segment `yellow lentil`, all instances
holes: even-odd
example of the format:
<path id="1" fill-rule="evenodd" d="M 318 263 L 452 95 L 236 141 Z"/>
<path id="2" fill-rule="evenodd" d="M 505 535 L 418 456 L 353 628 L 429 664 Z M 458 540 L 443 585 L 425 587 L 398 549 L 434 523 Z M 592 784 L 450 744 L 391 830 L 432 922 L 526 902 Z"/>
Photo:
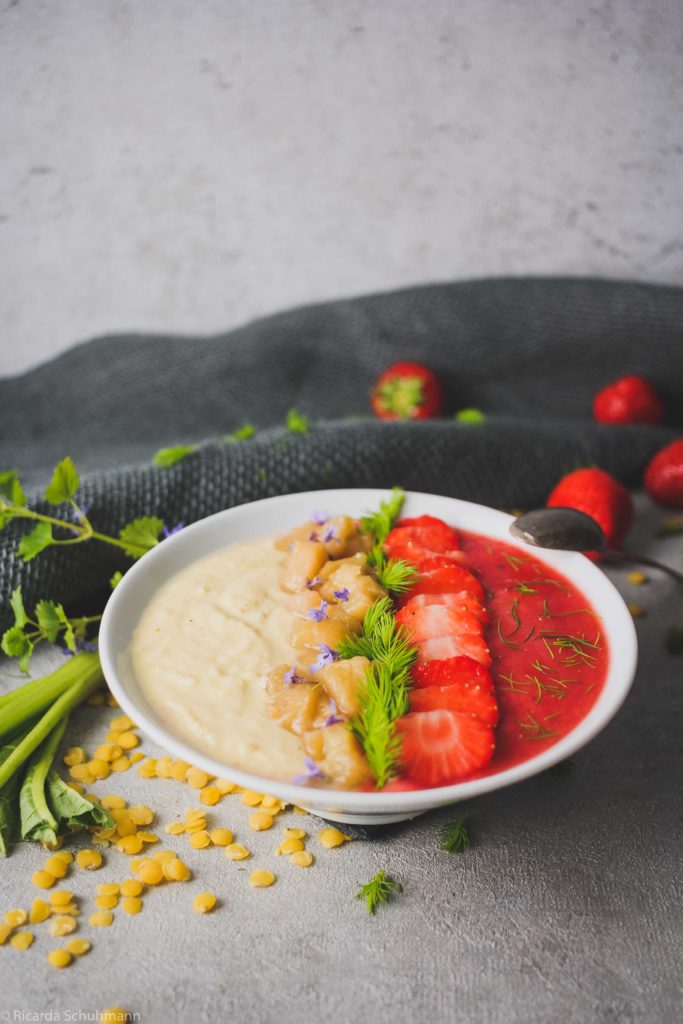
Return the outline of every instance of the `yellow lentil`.
<path id="1" fill-rule="evenodd" d="M 167 834 L 174 835 L 178 835 L 182 834 L 186 831 L 186 827 L 184 823 L 180 822 L 173 822 L 166 825 L 164 830 Z"/>
<path id="2" fill-rule="evenodd" d="M 136 725 L 130 717 L 126 715 L 121 715 L 110 720 L 109 725 L 110 729 L 116 731 L 124 731 L 136 728 Z"/>
<path id="3" fill-rule="evenodd" d="M 343 833 L 338 828 L 327 828 L 318 833 L 318 840 L 325 848 L 329 849 L 337 847 L 346 842 L 351 841 L 351 837 Z"/>
<path id="4" fill-rule="evenodd" d="M 303 829 L 289 828 L 285 828 L 283 833 L 286 838 L 304 839 L 306 837 L 306 833 Z"/>
<path id="5" fill-rule="evenodd" d="M 126 913 L 130 915 L 135 915 L 141 912 L 142 908 L 142 902 L 140 898 L 136 896 L 125 896 L 121 902 L 121 909 Z"/>
<path id="6" fill-rule="evenodd" d="M 244 790 L 241 796 L 241 801 L 244 805 L 254 807 L 260 804 L 264 794 L 257 793 L 256 791 Z"/>
<path id="7" fill-rule="evenodd" d="M 128 1019 L 128 1013 L 124 1008 L 116 1007 L 111 1007 L 100 1012 L 99 1018 L 100 1024 L 125 1024 Z"/>
<path id="8" fill-rule="evenodd" d="M 130 759 L 123 755 L 112 761 L 110 767 L 113 772 L 118 772 L 127 771 L 130 767 Z"/>
<path id="9" fill-rule="evenodd" d="M 124 798 L 119 795 L 110 794 L 112 795 L 107 795 L 101 798 L 101 803 L 107 810 L 120 810 L 125 809 L 126 805 Z"/>
<path id="10" fill-rule="evenodd" d="M 99 780 L 106 779 L 109 775 L 111 771 L 109 764 L 105 761 L 100 759 L 94 759 L 89 762 L 87 766 L 93 778 Z"/>
<path id="11" fill-rule="evenodd" d="M 187 770 L 186 777 L 187 783 L 193 788 L 200 790 L 204 788 L 210 780 L 210 776 L 202 770 L 193 766 L 192 766 Z"/>
<path id="12" fill-rule="evenodd" d="M 648 577 L 645 573 L 636 570 L 628 573 L 627 578 L 629 584 L 636 585 L 642 585 L 648 581 Z"/>
<path id="13" fill-rule="evenodd" d="M 10 927 L 15 928 L 23 924 L 27 921 L 28 915 L 24 909 L 18 908 L 16 909 L 12 909 L 6 912 L 4 916 L 4 920 L 6 924 L 10 925 Z"/>
<path id="14" fill-rule="evenodd" d="M 52 894 L 51 892 L 49 899 L 52 906 L 57 908 L 71 903 L 74 894 L 70 891 L 66 890 L 55 890 Z"/>
<path id="15" fill-rule="evenodd" d="M 183 882 L 189 880 L 191 876 L 190 870 L 186 864 L 178 858 L 173 859 L 165 862 L 162 867 L 165 878 L 170 881 L 178 881 Z"/>
<path id="16" fill-rule="evenodd" d="M 42 870 L 38 870 L 32 874 L 31 879 L 33 884 L 39 888 L 44 889 L 52 887 L 56 881 L 55 877 L 46 871 Z"/>
<path id="17" fill-rule="evenodd" d="M 193 908 L 195 912 L 203 914 L 211 912 L 216 907 L 217 899 L 213 893 L 207 892 L 203 892 L 194 897 Z"/>
<path id="18" fill-rule="evenodd" d="M 199 796 L 200 801 L 206 805 L 211 806 L 217 804 L 221 796 L 220 792 L 216 786 L 208 785 L 200 789 Z"/>
<path id="19" fill-rule="evenodd" d="M 99 909 L 106 910 L 110 910 L 117 907 L 119 900 L 118 894 L 113 894 L 109 895 L 99 895 L 95 897 L 95 904 Z"/>
<path id="20" fill-rule="evenodd" d="M 92 781 L 92 777 L 89 763 L 82 763 L 75 765 L 69 769 L 69 774 L 72 779 L 81 782 L 88 782 Z"/>
<path id="21" fill-rule="evenodd" d="M 226 779 L 216 778 L 213 783 L 222 795 L 226 795 L 233 792 L 236 788 L 235 784 Z"/>
<path id="22" fill-rule="evenodd" d="M 143 842 L 139 835 L 135 834 L 130 834 L 119 839 L 115 847 L 120 851 L 130 856 L 138 854 L 142 850 Z"/>
<path id="23" fill-rule="evenodd" d="M 63 758 L 63 763 L 70 767 L 83 763 L 86 759 L 86 753 L 83 748 L 77 747 L 73 747 L 68 749 Z"/>
<path id="24" fill-rule="evenodd" d="M 133 732 L 126 731 L 118 734 L 117 744 L 124 750 L 129 750 L 133 749 L 139 745 L 140 741 L 139 737 Z"/>
<path id="25" fill-rule="evenodd" d="M 126 812 L 126 815 L 117 821 L 117 833 L 122 837 L 129 835 L 133 835 L 137 832 L 137 827 L 128 814 Z"/>
<path id="26" fill-rule="evenodd" d="M 183 760 L 176 760 L 172 762 L 170 774 L 173 779 L 180 782 L 185 782 L 187 777 L 187 773 L 192 766 L 187 762 Z"/>
<path id="27" fill-rule="evenodd" d="M 116 757 L 121 756 L 122 751 L 121 748 L 116 745 L 106 743 L 99 746 L 96 750 L 93 758 L 97 760 L 102 760 L 106 762 L 110 762 L 116 759 Z"/>
<path id="28" fill-rule="evenodd" d="M 112 923 L 114 918 L 111 910 L 99 910 L 90 915 L 89 920 L 89 924 L 94 927 L 109 927 Z"/>
<path id="29" fill-rule="evenodd" d="M 137 770 L 139 775 L 144 778 L 153 778 L 157 776 L 157 763 L 155 759 L 147 758 L 140 764 Z"/>
<path id="30" fill-rule="evenodd" d="M 51 965 L 56 968 L 66 968 L 72 961 L 72 954 L 66 949 L 59 948 L 51 951 L 48 955 L 48 960 Z"/>
<path id="31" fill-rule="evenodd" d="M 49 926 L 50 934 L 56 937 L 64 936 L 76 930 L 77 924 L 73 917 L 65 915 L 60 915 L 52 918 Z"/>
<path id="32" fill-rule="evenodd" d="M 69 851 L 65 850 L 61 850 L 54 854 L 68 864 L 72 863 L 74 859 L 74 855 Z"/>
<path id="33" fill-rule="evenodd" d="M 249 817 L 249 827 L 254 831 L 259 831 L 266 830 L 272 827 L 273 823 L 273 819 L 272 815 L 264 811 L 258 811 L 253 813 Z"/>
<path id="34" fill-rule="evenodd" d="M 143 843 L 150 844 L 154 844 L 159 842 L 159 837 L 155 834 L 150 832 L 144 831 L 139 831 L 137 834 Z"/>
<path id="35" fill-rule="evenodd" d="M 4 945 L 8 937 L 12 934 L 13 930 L 14 930 L 12 926 L 4 923 L 0 923 L 0 945 Z"/>
<path id="36" fill-rule="evenodd" d="M 136 752 L 131 753 L 129 757 L 129 761 L 131 765 L 135 764 L 143 760 L 145 756 L 143 752 L 139 751 L 134 751 Z"/>
<path id="37" fill-rule="evenodd" d="M 156 773 L 159 778 L 171 778 L 173 761 L 169 756 L 165 756 L 156 760 Z"/>
<path id="38" fill-rule="evenodd" d="M 293 809 L 293 812 L 302 815 L 308 815 L 309 812 L 303 808 L 299 806 L 294 805 L 292 809 Z"/>
<path id="39" fill-rule="evenodd" d="M 143 857 L 132 858 L 129 862 L 129 866 L 131 871 L 136 872 L 139 868 L 140 864 L 142 863 L 145 858 Z"/>
<path id="40" fill-rule="evenodd" d="M 248 881 L 249 885 L 253 887 L 270 887 L 275 881 L 275 875 L 271 872 L 265 869 L 258 869 L 250 874 Z"/>
<path id="41" fill-rule="evenodd" d="M 104 883 L 97 885 L 96 890 L 97 894 L 101 896 L 107 896 L 118 895 L 120 891 L 120 887 L 119 883 L 115 883 Z"/>
<path id="42" fill-rule="evenodd" d="M 29 913 L 29 922 L 33 924 L 42 923 L 50 917 L 52 911 L 50 905 L 45 901 L 39 898 L 33 900 Z"/>
<path id="43" fill-rule="evenodd" d="M 200 849 L 209 846 L 211 842 L 209 834 L 205 829 L 197 831 L 190 835 L 190 846 L 195 849 Z"/>
<path id="44" fill-rule="evenodd" d="M 78 852 L 76 856 L 76 862 L 79 867 L 88 870 L 97 870 L 102 866 L 103 860 L 102 855 L 98 850 L 86 849 Z"/>
<path id="45" fill-rule="evenodd" d="M 91 948 L 91 944 L 87 939 L 77 938 L 69 941 L 66 946 L 67 951 L 76 956 L 80 956 L 86 954 Z"/>
<path id="46" fill-rule="evenodd" d="M 232 843 L 226 847 L 224 853 L 226 858 L 230 860 L 237 861 L 245 859 L 251 855 L 250 852 L 246 847 L 239 843 Z"/>
<path id="47" fill-rule="evenodd" d="M 10 939 L 10 945 L 15 949 L 23 951 L 29 948 L 32 944 L 34 940 L 34 936 L 31 932 L 25 931 L 18 931 Z"/>
<path id="48" fill-rule="evenodd" d="M 68 869 L 68 865 L 61 857 L 54 855 L 47 859 L 43 866 L 45 870 L 55 878 L 60 879 L 66 875 Z"/>
<path id="49" fill-rule="evenodd" d="M 136 879 L 129 879 L 120 884 L 120 894 L 126 897 L 135 896 L 139 896 L 143 890 L 142 882 Z"/>
<path id="50" fill-rule="evenodd" d="M 646 616 L 646 610 L 641 606 L 637 604 L 632 603 L 628 604 L 628 608 L 633 618 L 640 618 Z"/>
<path id="51" fill-rule="evenodd" d="M 282 841 L 282 842 L 276 851 L 276 855 L 291 854 L 299 852 L 304 850 L 304 841 L 300 838 L 290 837 Z"/>
<path id="52" fill-rule="evenodd" d="M 304 868 L 310 867 L 313 862 L 313 856 L 309 851 L 303 850 L 291 854 L 290 861 L 297 866 Z"/>
<path id="53" fill-rule="evenodd" d="M 141 881 L 148 885 L 158 885 L 163 879 L 163 867 L 159 862 L 153 859 L 146 859 L 140 866 L 138 870 L 138 874 Z"/>
<path id="54" fill-rule="evenodd" d="M 176 855 L 173 850 L 164 849 L 160 849 L 151 854 L 152 858 L 158 861 L 163 864 L 170 860 L 176 859 Z"/>
<path id="55" fill-rule="evenodd" d="M 80 916 L 80 910 L 76 903 L 70 903 L 53 908 L 53 913 L 67 914 L 73 916 Z"/>
<path id="56" fill-rule="evenodd" d="M 137 826 L 151 824 L 154 820 L 155 816 L 155 812 L 147 805 L 137 805 L 129 808 L 130 817 Z"/>
<path id="57" fill-rule="evenodd" d="M 211 843 L 217 846 L 226 847 L 233 841 L 233 834 L 228 828 L 215 828 L 209 832 Z"/>

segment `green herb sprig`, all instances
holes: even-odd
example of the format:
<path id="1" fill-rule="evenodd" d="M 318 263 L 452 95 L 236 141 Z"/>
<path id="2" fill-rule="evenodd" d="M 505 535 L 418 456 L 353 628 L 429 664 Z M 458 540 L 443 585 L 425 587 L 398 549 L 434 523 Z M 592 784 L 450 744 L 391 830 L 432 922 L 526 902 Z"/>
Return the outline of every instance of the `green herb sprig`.
<path id="1" fill-rule="evenodd" d="M 88 517 L 86 508 L 76 502 L 75 497 L 80 484 L 80 478 L 72 459 L 68 456 L 57 465 L 44 495 L 46 502 L 56 506 L 66 506 L 76 517 L 69 520 L 39 513 L 27 507 L 27 498 L 16 471 L 10 470 L 0 473 L 0 530 L 13 520 L 27 520 L 35 523 L 33 529 L 21 538 L 17 554 L 27 563 L 48 547 L 74 545 L 93 539 L 116 547 L 124 551 L 130 558 L 137 559 L 159 543 L 165 523 L 156 516 L 143 516 L 122 528 L 117 538 L 96 531 Z M 54 529 L 69 533 L 68 537 L 55 536 Z"/>
<path id="2" fill-rule="evenodd" d="M 20 585 L 11 594 L 10 605 L 14 615 L 14 624 L 5 631 L 0 642 L 0 646 L 5 654 L 18 659 L 19 668 L 25 675 L 29 673 L 30 660 L 36 644 L 44 640 L 51 644 L 55 644 L 60 636 L 66 648 L 73 653 L 77 648 L 79 642 L 85 641 L 88 625 L 101 621 L 102 615 L 69 618 L 62 605 L 51 600 L 43 599 L 36 604 L 32 619 L 25 610 Z"/>
<path id="3" fill-rule="evenodd" d="M 378 906 L 386 904 L 393 895 L 402 891 L 401 885 L 386 875 L 383 868 L 368 882 L 360 886 L 359 891 L 356 895 L 356 899 L 364 901 L 370 914 L 374 915 Z"/>
<path id="4" fill-rule="evenodd" d="M 373 546 L 382 545 L 393 527 L 402 509 L 405 499 L 405 491 L 399 487 L 394 487 L 391 492 L 390 497 L 380 502 L 378 509 L 373 512 L 367 512 L 360 518 L 360 526 L 362 531 L 373 536 Z"/>
<path id="5" fill-rule="evenodd" d="M 450 854 L 464 852 L 470 845 L 470 838 L 468 829 L 464 818 L 460 817 L 442 827 L 441 834 L 441 849 Z"/>

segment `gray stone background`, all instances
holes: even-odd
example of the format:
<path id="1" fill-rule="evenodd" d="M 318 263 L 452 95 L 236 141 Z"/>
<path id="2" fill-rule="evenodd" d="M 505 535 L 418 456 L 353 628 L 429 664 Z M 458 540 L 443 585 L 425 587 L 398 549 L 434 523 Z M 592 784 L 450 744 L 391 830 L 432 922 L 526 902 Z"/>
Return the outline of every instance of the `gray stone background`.
<path id="1" fill-rule="evenodd" d="M 299 303 L 424 282 L 496 274 L 588 274 L 680 283 L 683 269 L 683 5 L 674 0 L 136 0 L 3 0 L 0 16 L 0 323 L 0 374 L 16 373 L 89 336 L 114 331 L 214 332 Z"/>
<path id="2" fill-rule="evenodd" d="M 0 374 L 15 374 L 91 335 L 121 330 L 214 331 L 301 302 L 428 281 L 502 273 L 577 273 L 679 283 L 683 266 L 683 117 L 683 10 L 678 0 L 617 2 L 502 0 L 339 2 L 6 0 L 0 15 L 0 273 Z M 548 775 L 467 805 L 474 845 L 463 857 L 447 857 L 437 846 L 443 811 L 385 837 L 327 852 L 316 846 L 317 822 L 296 817 L 277 823 L 306 826 L 317 863 L 307 872 L 273 859 L 274 831 L 254 836 L 246 829 L 246 809 L 229 797 L 212 815 L 255 850 L 252 865 L 276 867 L 276 887 L 255 893 L 217 850 L 192 852 L 193 883 L 152 891 L 139 918 L 118 913 L 112 930 L 99 932 L 87 926 L 96 883 L 126 877 L 125 857 L 112 851 L 102 872 L 69 878 L 85 909 L 80 932 L 94 941 L 90 956 L 60 974 L 47 966 L 46 952 L 56 944 L 41 925 L 31 951 L 0 950 L 0 1021 L 29 1019 L 28 1014 L 74 1015 L 121 1003 L 147 1022 L 408 1022 L 669 1024 L 680 1019 L 680 729 L 680 663 L 663 654 L 662 633 L 683 615 L 680 591 L 656 574 L 635 594 L 621 570 L 609 570 L 625 596 L 649 612 L 638 624 L 642 663 L 633 693 L 615 721 L 585 750 L 565 776 Z M 143 781 L 132 771 L 92 787 L 153 805 L 162 826 L 197 801 L 176 783 Z M 0 910 L 29 905 L 41 851 L 22 847 L 0 869 Z M 381 866 L 403 883 L 403 895 L 371 920 L 352 896 Z M 642 496 L 634 545 L 680 563 L 680 540 L 652 541 L 660 516 Z M 67 740 L 93 748 L 104 736 L 109 712 L 85 709 L 74 717 Z M 207 919 L 191 914 L 191 897 L 206 888 L 217 892 L 221 906 Z M 14 666 L 1 666 L 1 688 L 20 682 Z M 186 841 L 169 837 L 167 845 L 186 852 Z"/>

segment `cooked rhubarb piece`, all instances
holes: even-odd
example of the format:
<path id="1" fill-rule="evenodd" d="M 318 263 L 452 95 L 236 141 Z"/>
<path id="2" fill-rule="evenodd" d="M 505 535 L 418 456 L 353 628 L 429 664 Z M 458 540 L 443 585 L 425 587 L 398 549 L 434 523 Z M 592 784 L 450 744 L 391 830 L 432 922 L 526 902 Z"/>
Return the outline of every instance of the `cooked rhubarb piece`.
<path id="1" fill-rule="evenodd" d="M 310 581 L 314 579 L 328 558 L 327 551 L 324 544 L 314 541 L 295 541 L 284 563 L 280 583 L 282 589 L 291 593 L 295 593 L 304 589 Z"/>
<path id="2" fill-rule="evenodd" d="M 346 554 L 347 545 L 357 533 L 357 525 L 351 517 L 345 516 L 339 516 L 331 519 L 316 528 L 316 538 L 324 542 L 330 558 L 339 558 Z"/>
<path id="3" fill-rule="evenodd" d="M 349 589 L 349 595 L 344 607 L 348 614 L 362 620 L 370 607 L 373 603 L 386 595 L 384 588 L 371 576 L 361 576 Z"/>
<path id="4" fill-rule="evenodd" d="M 266 686 L 266 706 L 270 717 L 274 719 L 284 728 L 298 735 L 302 735 L 306 731 L 321 727 L 329 715 L 329 700 L 320 687 L 311 682 L 303 681 L 309 677 L 306 671 L 297 667 L 293 670 L 288 666 L 280 666 L 268 675 Z M 289 678 L 296 678 L 295 682 L 289 682 L 287 678 L 289 673 Z"/>
<path id="5" fill-rule="evenodd" d="M 306 752 L 316 763 L 327 779 L 338 785 L 346 787 L 354 787 L 368 780 L 371 775 L 360 745 L 354 736 L 344 724 L 340 723 L 305 733 L 303 738 L 304 748 Z"/>
<path id="6" fill-rule="evenodd" d="M 346 717 L 351 717 L 357 714 L 360 709 L 359 697 L 363 690 L 365 683 L 365 676 L 371 661 L 364 657 L 358 656 L 350 659 L 336 661 L 329 664 L 317 671 L 316 676 L 322 683 L 326 691 L 335 703 L 338 712 Z"/>
<path id="7" fill-rule="evenodd" d="M 312 535 L 319 529 L 318 524 L 312 521 L 309 521 L 296 527 L 284 535 L 278 538 L 274 542 L 274 546 L 276 550 L 283 551 L 291 550 L 293 543 L 315 539 Z"/>
<path id="8" fill-rule="evenodd" d="M 476 717 L 451 710 L 434 710 L 422 712 L 412 712 L 396 720 L 396 729 L 402 740 L 402 763 L 405 775 L 419 786 L 432 787 L 451 784 L 481 769 L 491 759 L 494 749 L 493 729 Z"/>
<path id="9" fill-rule="evenodd" d="M 317 649 L 324 645 L 336 650 L 347 635 L 348 631 L 344 623 L 335 620 L 313 621 L 300 619 L 295 621 L 293 629 L 289 639 L 290 644 L 296 648 L 304 648 Z"/>

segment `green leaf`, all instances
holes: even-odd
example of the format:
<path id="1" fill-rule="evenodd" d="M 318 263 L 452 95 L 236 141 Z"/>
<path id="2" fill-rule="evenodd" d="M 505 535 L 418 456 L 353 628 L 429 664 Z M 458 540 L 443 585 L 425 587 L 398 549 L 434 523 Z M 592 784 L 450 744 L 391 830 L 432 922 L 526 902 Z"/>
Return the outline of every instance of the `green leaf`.
<path id="1" fill-rule="evenodd" d="M 19 838 L 19 823 L 17 795 L 19 790 L 21 776 L 20 772 L 15 772 L 0 790 L 0 855 L 7 856 L 11 847 Z M 0 748 L 0 765 L 4 762 L 17 747 L 23 736 L 19 736 L 10 743 Z"/>
<path id="2" fill-rule="evenodd" d="M 167 468 L 181 461 L 196 450 L 196 445 L 178 445 L 178 446 L 163 448 L 156 452 L 153 460 L 156 465 L 162 468 Z"/>
<path id="3" fill-rule="evenodd" d="M 100 828 L 112 828 L 115 823 L 113 819 L 106 810 L 98 803 L 79 794 L 65 783 L 52 767 L 48 772 L 45 787 L 48 805 L 53 815 L 58 820 L 58 831 L 60 835 L 68 829 L 80 826 L 94 826 Z"/>
<path id="4" fill-rule="evenodd" d="M 110 586 L 113 591 L 116 588 L 123 578 L 123 573 L 120 571 L 116 571 L 112 576 L 109 581 Z"/>
<path id="5" fill-rule="evenodd" d="M 290 432 L 299 433 L 309 433 L 309 420 L 305 415 L 300 413 L 294 408 L 293 408 L 288 411 L 286 418 L 286 427 Z"/>
<path id="6" fill-rule="evenodd" d="M 256 433 L 255 427 L 250 423 L 246 423 L 241 427 L 239 428 L 231 434 L 225 435 L 224 440 L 229 443 L 235 443 L 241 441 L 252 439 Z"/>
<path id="7" fill-rule="evenodd" d="M 45 498 L 50 504 L 58 505 L 68 501 L 73 498 L 78 488 L 80 481 L 78 473 L 71 458 L 67 456 L 55 468 L 52 479 L 45 492 Z"/>
<path id="8" fill-rule="evenodd" d="M 71 629 L 70 624 L 62 605 L 50 600 L 40 600 L 36 606 L 35 611 L 37 622 L 49 643 L 54 644 L 61 629 Z"/>
<path id="9" fill-rule="evenodd" d="M 18 547 L 18 555 L 26 562 L 28 562 L 53 543 L 52 526 L 48 523 L 39 522 L 30 533 L 26 535 L 22 538 Z"/>
<path id="10" fill-rule="evenodd" d="M 370 914 L 374 915 L 378 906 L 387 903 L 393 894 L 402 892 L 401 884 L 388 877 L 382 868 L 368 883 L 360 886 L 359 891 L 356 895 L 356 899 L 364 901 Z"/>
<path id="11" fill-rule="evenodd" d="M 455 413 L 454 419 L 458 422 L 468 424 L 478 424 L 484 422 L 486 418 L 484 414 L 479 410 L 475 408 L 465 408 Z"/>
<path id="12" fill-rule="evenodd" d="M 58 823 L 48 806 L 45 790 L 46 776 L 51 767 L 59 743 L 66 727 L 66 717 L 64 717 L 37 748 L 27 763 L 26 771 L 19 795 L 19 805 L 21 824 L 21 838 L 26 841 L 33 840 L 51 844 L 56 843 Z"/>
<path id="13" fill-rule="evenodd" d="M 10 597 L 10 605 L 14 613 L 16 626 L 22 627 L 27 623 L 28 619 L 23 603 L 21 586 L 17 586 L 12 593 Z"/>
<path id="14" fill-rule="evenodd" d="M 457 818 L 452 822 L 444 826 L 441 831 L 441 849 L 450 854 L 460 852 L 464 852 L 470 845 L 470 839 L 468 830 L 464 818 Z"/>
<path id="15" fill-rule="evenodd" d="M 10 501 L 14 505 L 23 507 L 26 503 L 27 499 L 22 487 L 16 470 L 8 470 L 0 472 L 0 496 Z"/>
<path id="16" fill-rule="evenodd" d="M 120 532 L 119 537 L 124 542 L 126 553 L 133 558 L 137 558 L 158 544 L 160 535 L 164 527 L 163 521 L 156 517 L 149 517 L 145 516 L 137 519 L 123 528 Z"/>
<path id="17" fill-rule="evenodd" d="M 28 675 L 31 655 L 35 646 L 25 633 L 22 626 L 15 625 L 6 631 L 3 635 L 0 645 L 4 653 L 11 657 L 17 658 L 20 670 L 24 673 Z"/>

